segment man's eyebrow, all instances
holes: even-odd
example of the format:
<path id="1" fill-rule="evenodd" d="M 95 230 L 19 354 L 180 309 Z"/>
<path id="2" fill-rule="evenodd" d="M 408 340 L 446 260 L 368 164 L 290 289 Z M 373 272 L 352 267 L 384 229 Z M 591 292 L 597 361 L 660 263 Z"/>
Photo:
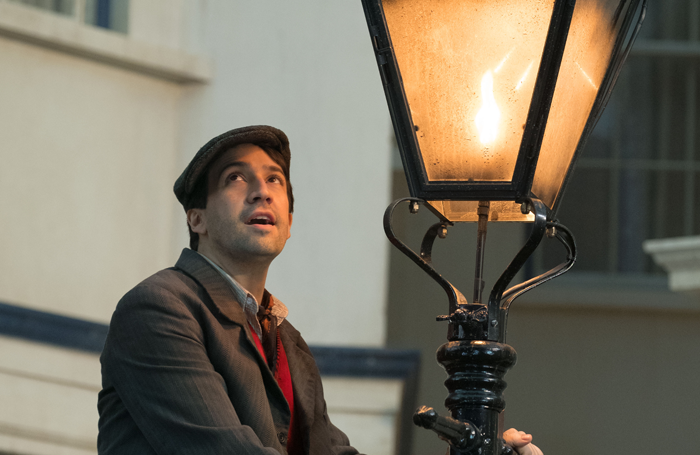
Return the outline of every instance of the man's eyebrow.
<path id="1" fill-rule="evenodd" d="M 244 167 L 248 164 L 242 161 L 230 161 L 232 162 L 228 162 L 222 166 L 221 171 L 222 172 L 230 167 L 235 167 L 237 166 Z"/>
<path id="2" fill-rule="evenodd" d="M 266 165 L 265 168 L 271 171 L 278 172 L 284 174 L 283 169 L 279 166 L 275 164 L 276 165 Z"/>

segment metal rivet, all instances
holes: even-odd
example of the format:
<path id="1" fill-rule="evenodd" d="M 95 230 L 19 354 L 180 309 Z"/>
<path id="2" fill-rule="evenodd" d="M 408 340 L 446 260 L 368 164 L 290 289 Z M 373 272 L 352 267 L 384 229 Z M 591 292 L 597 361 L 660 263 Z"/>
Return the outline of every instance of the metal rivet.
<path id="1" fill-rule="evenodd" d="M 409 209 L 410 213 L 414 214 L 418 212 L 419 208 L 419 206 L 418 202 L 414 201 L 411 201 L 409 205 Z"/>
<path id="2" fill-rule="evenodd" d="M 447 227 L 443 225 L 438 230 L 438 237 L 440 237 L 442 239 L 446 238 L 447 234 Z"/>
<path id="3" fill-rule="evenodd" d="M 553 238 L 556 236 L 557 232 L 556 227 L 552 226 L 548 228 L 547 229 L 546 234 L 548 238 Z"/>

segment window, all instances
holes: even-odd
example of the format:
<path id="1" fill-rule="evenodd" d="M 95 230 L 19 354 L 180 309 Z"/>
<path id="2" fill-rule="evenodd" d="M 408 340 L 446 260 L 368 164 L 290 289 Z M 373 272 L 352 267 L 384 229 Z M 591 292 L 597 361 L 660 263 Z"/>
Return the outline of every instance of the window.
<path id="1" fill-rule="evenodd" d="M 18 3 L 28 5 L 66 15 L 73 15 L 74 5 L 74 0 L 12 0 Z"/>
<path id="2" fill-rule="evenodd" d="M 651 2 L 638 40 L 621 74 L 608 106 L 582 153 L 558 214 L 558 219 L 573 230 L 579 246 L 579 261 L 574 269 L 578 272 L 602 272 L 608 274 L 645 274 L 662 272 L 642 250 L 641 242 L 647 239 L 696 235 L 700 234 L 700 139 L 698 128 L 700 99 L 698 61 L 700 57 L 700 3 L 696 0 L 666 0 L 662 2 Z M 534 258 L 534 270 L 540 271 L 550 268 L 563 260 L 558 242 L 544 242 Z"/>
<path id="3" fill-rule="evenodd" d="M 72 17 L 80 21 L 90 25 L 107 29 L 122 33 L 127 33 L 128 29 L 128 10 L 129 0 L 10 0 L 16 3 L 27 5 Z"/>

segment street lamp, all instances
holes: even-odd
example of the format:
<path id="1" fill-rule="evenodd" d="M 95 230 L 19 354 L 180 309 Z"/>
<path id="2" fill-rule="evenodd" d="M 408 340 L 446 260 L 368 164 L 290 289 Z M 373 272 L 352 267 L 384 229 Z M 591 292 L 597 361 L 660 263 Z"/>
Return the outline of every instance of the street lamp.
<path id="1" fill-rule="evenodd" d="M 448 321 L 448 341 L 436 354 L 448 373 L 446 403 L 452 417 L 440 417 L 431 408 L 421 408 L 414 416 L 415 423 L 434 430 L 450 444 L 451 454 L 497 455 L 510 453 L 512 449 L 502 444 L 503 376 L 515 362 L 515 351 L 505 343 L 508 308 L 514 299 L 536 286 L 567 271 L 576 259 L 576 246 L 570 231 L 556 221 L 555 215 L 575 161 L 604 108 L 644 18 L 647 0 L 362 0 L 411 196 L 391 203 L 383 220 L 389 240 L 438 282 L 449 296 L 449 314 L 437 318 Z M 478 222 L 474 295 L 471 303 L 431 266 L 432 243 L 455 222 Z M 484 246 L 488 221 L 533 222 L 529 239 L 495 284 L 487 301 L 482 303 Z M 391 222 L 394 209 L 406 200 L 414 213 L 422 203 L 440 219 L 426 234 L 417 254 L 394 235 Z M 545 235 L 558 238 L 568 251 L 567 260 L 550 271 L 508 289 L 510 282 Z"/>

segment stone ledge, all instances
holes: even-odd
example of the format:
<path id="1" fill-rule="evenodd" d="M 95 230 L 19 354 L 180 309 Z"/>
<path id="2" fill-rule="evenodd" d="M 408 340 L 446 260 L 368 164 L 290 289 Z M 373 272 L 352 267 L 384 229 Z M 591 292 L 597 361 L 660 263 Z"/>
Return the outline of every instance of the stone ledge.
<path id="1" fill-rule="evenodd" d="M 671 290 L 685 293 L 700 298 L 700 235 L 684 237 L 648 240 L 643 243 L 643 248 L 646 253 L 651 255 L 656 263 L 669 273 L 669 286 Z"/>
<path id="2" fill-rule="evenodd" d="M 43 11 L 27 6 L 0 1 L 0 35 L 10 38 L 104 63 L 177 83 L 206 83 L 212 79 L 212 64 L 209 59 L 175 50 L 132 40 L 128 36 L 79 23 L 71 18 Z"/>

